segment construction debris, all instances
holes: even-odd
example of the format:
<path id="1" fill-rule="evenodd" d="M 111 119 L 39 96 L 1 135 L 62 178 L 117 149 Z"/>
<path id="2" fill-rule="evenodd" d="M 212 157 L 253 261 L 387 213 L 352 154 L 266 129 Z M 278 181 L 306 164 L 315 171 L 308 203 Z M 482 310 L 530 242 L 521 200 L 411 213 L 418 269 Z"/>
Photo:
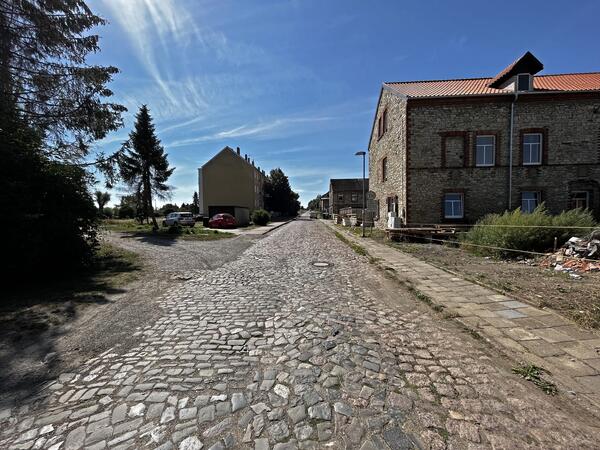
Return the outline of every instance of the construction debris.
<path id="1" fill-rule="evenodd" d="M 541 267 L 549 268 L 553 267 L 555 271 L 569 273 L 572 278 L 579 279 L 582 277 L 577 273 L 593 272 L 600 271 L 600 230 L 594 230 L 590 235 L 584 238 L 574 237 L 570 238 L 558 251 L 544 259 L 540 264 Z"/>

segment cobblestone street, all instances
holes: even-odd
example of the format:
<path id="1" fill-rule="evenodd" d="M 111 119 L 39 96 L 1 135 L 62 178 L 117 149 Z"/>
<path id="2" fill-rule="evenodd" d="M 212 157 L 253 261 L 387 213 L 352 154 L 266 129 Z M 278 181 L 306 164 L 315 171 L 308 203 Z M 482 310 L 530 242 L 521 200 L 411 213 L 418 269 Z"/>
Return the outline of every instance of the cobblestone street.
<path id="1" fill-rule="evenodd" d="M 74 373 L 63 374 L 28 403 L 0 412 L 0 448 L 37 449 L 115 448 L 204 449 L 248 448 L 263 449 L 326 448 L 397 449 L 412 448 L 456 449 L 471 448 L 513 449 L 518 448 L 598 448 L 600 425 L 598 419 L 560 395 L 553 398 L 510 372 L 511 362 L 497 357 L 495 351 L 416 300 L 414 295 L 384 275 L 317 221 L 297 220 L 256 241 L 236 259 L 216 269 L 196 272 L 161 299 L 161 316 L 153 325 L 131 331 L 141 337 L 141 345 L 122 353 L 117 346 L 90 361 Z M 314 262 L 329 262 L 330 266 L 315 266 Z"/>

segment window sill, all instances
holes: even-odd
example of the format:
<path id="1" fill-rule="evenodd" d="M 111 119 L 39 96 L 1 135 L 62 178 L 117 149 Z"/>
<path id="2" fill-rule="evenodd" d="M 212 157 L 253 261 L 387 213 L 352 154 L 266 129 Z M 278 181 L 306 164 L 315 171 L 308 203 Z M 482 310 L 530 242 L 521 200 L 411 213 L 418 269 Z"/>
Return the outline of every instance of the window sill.
<path id="1" fill-rule="evenodd" d="M 476 164 L 475 167 L 485 168 L 494 167 L 497 165 L 493 164 Z"/>
<path id="2" fill-rule="evenodd" d="M 535 166 L 533 167 L 537 166 L 541 166 L 543 164 L 541 163 L 523 163 L 523 166 L 528 167 Z"/>

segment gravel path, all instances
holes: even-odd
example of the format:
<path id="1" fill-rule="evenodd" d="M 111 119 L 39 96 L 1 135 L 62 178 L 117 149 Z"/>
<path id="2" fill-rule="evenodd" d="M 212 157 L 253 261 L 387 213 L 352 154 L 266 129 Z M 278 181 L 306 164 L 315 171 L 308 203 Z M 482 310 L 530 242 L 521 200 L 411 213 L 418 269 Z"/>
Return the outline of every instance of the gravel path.
<path id="1" fill-rule="evenodd" d="M 141 254 L 147 263 L 157 270 L 172 272 L 184 272 L 200 270 L 214 269 L 236 259 L 242 252 L 248 248 L 257 237 L 243 236 L 237 236 L 233 238 L 222 239 L 211 241 L 189 240 L 172 240 L 148 236 L 144 237 L 135 237 L 129 234 L 112 232 L 103 236 L 108 242 L 134 252 Z"/>

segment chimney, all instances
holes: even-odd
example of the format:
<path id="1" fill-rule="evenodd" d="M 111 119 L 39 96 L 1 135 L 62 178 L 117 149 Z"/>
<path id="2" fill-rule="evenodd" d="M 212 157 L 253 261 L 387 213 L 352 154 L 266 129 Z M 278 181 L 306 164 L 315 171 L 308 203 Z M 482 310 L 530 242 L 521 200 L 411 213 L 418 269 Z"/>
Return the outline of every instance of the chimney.
<path id="1" fill-rule="evenodd" d="M 240 155 L 240 149 L 239 145 L 236 149 L 237 151 L 237 155 Z"/>
<path id="2" fill-rule="evenodd" d="M 254 166 L 254 160 L 252 160 L 252 166 Z"/>
<path id="3" fill-rule="evenodd" d="M 247 162 L 248 161 L 248 157 L 247 154 L 244 154 L 244 158 Z"/>

